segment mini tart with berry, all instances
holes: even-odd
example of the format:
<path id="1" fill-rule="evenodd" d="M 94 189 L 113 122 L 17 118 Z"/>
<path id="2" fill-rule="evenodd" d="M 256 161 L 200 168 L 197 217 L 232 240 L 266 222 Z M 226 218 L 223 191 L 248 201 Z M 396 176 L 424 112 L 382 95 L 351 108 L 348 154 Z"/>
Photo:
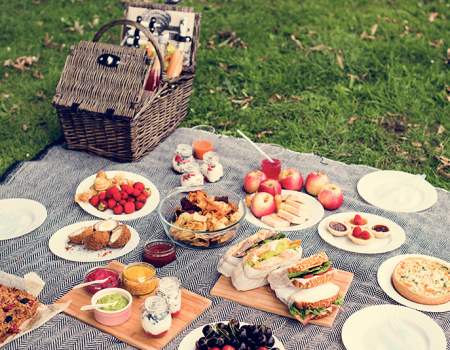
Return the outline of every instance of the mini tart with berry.
<path id="1" fill-rule="evenodd" d="M 383 224 L 378 223 L 376 224 L 370 225 L 368 226 L 368 230 L 377 238 L 384 238 L 390 235 L 392 230 L 391 229 L 388 225 L 383 223 Z"/>
<path id="2" fill-rule="evenodd" d="M 337 221 L 338 220 L 329 219 L 326 223 L 327 228 L 330 233 L 335 236 L 344 236 L 350 233 L 351 231 L 351 226 L 343 222 Z"/>
<path id="3" fill-rule="evenodd" d="M 356 215 L 349 217 L 345 220 L 345 223 L 349 225 L 352 229 L 356 227 L 359 227 L 364 228 L 369 224 L 369 220 L 363 216 L 356 214 Z"/>
<path id="4" fill-rule="evenodd" d="M 361 230 L 360 227 L 355 227 L 352 232 L 348 234 L 348 236 L 352 241 L 354 243 L 360 245 L 366 245 L 370 243 L 375 237 L 372 233 L 367 230 Z"/>

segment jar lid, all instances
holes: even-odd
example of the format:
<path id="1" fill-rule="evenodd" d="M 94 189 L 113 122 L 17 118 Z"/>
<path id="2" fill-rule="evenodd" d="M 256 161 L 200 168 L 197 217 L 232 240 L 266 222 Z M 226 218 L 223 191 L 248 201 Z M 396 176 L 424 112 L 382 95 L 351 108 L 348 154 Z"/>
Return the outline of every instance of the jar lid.
<path id="1" fill-rule="evenodd" d="M 159 289 L 162 293 L 167 294 L 169 294 L 178 291 L 178 290 L 180 286 L 180 281 L 175 277 L 163 277 L 159 282 Z"/>
<path id="2" fill-rule="evenodd" d="M 188 162 L 182 166 L 182 171 L 185 173 L 195 172 L 199 172 L 200 170 L 199 164 L 195 162 Z"/>
<path id="3" fill-rule="evenodd" d="M 208 151 L 210 152 L 206 152 L 203 156 L 203 161 L 208 164 L 210 164 L 215 163 L 219 161 L 219 157 L 217 153 L 218 152 Z"/>
<path id="4" fill-rule="evenodd" d="M 180 144 L 177 146 L 176 153 L 177 153 L 181 156 L 187 157 L 192 155 L 193 154 L 193 150 L 192 146 L 185 144 Z"/>
<path id="5" fill-rule="evenodd" d="M 148 312 L 162 313 L 168 309 L 168 307 L 166 299 L 161 296 L 157 295 L 156 295 L 148 297 L 145 301 L 145 307 Z"/>

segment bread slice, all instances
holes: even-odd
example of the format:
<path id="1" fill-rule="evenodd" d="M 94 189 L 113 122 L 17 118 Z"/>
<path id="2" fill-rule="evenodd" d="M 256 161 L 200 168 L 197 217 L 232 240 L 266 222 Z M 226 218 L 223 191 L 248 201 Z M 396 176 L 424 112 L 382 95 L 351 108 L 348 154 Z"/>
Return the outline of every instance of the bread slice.
<path id="1" fill-rule="evenodd" d="M 450 301 L 450 264 L 446 264 L 430 259 L 423 257 L 412 257 L 403 260 L 398 263 L 393 272 L 392 279 L 395 289 L 404 297 L 416 303 L 427 305 L 440 305 Z"/>
<path id="2" fill-rule="evenodd" d="M 327 283 L 308 289 L 301 289 L 295 296 L 294 304 L 297 309 L 315 309 L 324 307 L 327 308 L 335 302 L 339 296 L 339 286 L 335 285 L 332 283 Z"/>
<path id="3" fill-rule="evenodd" d="M 301 272 L 305 270 L 322 264 L 325 262 L 329 261 L 329 259 L 325 252 L 323 252 L 303 259 L 298 263 L 295 265 L 289 267 L 288 270 L 290 273 Z"/>
<path id="4" fill-rule="evenodd" d="M 332 270 L 328 272 L 323 275 L 315 276 L 311 278 L 307 279 L 301 278 L 295 278 L 291 279 L 292 282 L 294 286 L 299 288 L 306 289 L 315 287 L 332 281 L 337 271 L 336 269 L 332 269 Z"/>

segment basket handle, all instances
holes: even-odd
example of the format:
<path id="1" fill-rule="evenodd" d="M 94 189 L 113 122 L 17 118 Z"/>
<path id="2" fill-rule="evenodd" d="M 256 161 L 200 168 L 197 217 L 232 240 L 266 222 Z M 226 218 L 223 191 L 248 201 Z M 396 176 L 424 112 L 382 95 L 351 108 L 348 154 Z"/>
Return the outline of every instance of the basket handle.
<path id="1" fill-rule="evenodd" d="M 114 26 L 130 25 L 138 29 L 145 34 L 145 35 L 153 45 L 158 56 L 161 70 L 160 69 L 161 74 L 167 70 L 164 63 L 164 58 L 160 50 L 158 42 L 150 31 L 139 23 L 129 20 L 124 19 L 120 19 L 116 20 L 110 22 L 100 28 L 93 38 L 93 42 L 98 42 L 104 33 L 110 28 Z"/>

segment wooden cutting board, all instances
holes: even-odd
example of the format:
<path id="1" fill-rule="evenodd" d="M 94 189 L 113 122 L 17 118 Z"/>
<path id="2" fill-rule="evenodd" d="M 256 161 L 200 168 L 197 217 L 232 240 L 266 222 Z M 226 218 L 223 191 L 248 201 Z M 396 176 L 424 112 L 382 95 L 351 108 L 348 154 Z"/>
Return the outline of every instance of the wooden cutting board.
<path id="1" fill-rule="evenodd" d="M 290 313 L 286 305 L 277 298 L 275 292 L 271 289 L 269 285 L 246 291 L 237 291 L 231 282 L 231 278 L 228 278 L 222 275 L 211 291 L 210 295 L 219 296 L 231 300 L 239 304 L 264 311 L 287 317 L 294 318 Z M 339 269 L 332 282 L 340 287 L 340 292 L 345 298 L 345 296 L 353 279 L 353 274 Z M 310 323 L 327 327 L 331 327 L 337 315 L 339 309 L 335 309 L 330 315 L 318 320 L 312 320 Z"/>
<path id="2" fill-rule="evenodd" d="M 65 302 L 72 300 L 70 306 L 63 312 L 73 317 L 112 335 L 120 340 L 140 349 L 153 350 L 161 349 L 173 339 L 186 327 L 211 305 L 211 300 L 184 289 L 181 289 L 182 295 L 181 313 L 178 317 L 172 319 L 172 325 L 168 333 L 163 338 L 152 338 L 147 335 L 142 328 L 141 319 L 142 312 L 139 307 L 145 300 L 148 296 L 156 294 L 154 292 L 144 296 L 133 296 L 132 313 L 131 318 L 126 322 L 117 326 L 106 326 L 99 323 L 94 319 L 93 310 L 84 311 L 80 311 L 81 306 L 90 304 L 92 295 L 86 292 L 84 288 L 72 290 L 62 297 L 58 302 Z M 125 265 L 116 261 L 112 261 L 106 265 L 112 267 L 121 272 Z"/>

